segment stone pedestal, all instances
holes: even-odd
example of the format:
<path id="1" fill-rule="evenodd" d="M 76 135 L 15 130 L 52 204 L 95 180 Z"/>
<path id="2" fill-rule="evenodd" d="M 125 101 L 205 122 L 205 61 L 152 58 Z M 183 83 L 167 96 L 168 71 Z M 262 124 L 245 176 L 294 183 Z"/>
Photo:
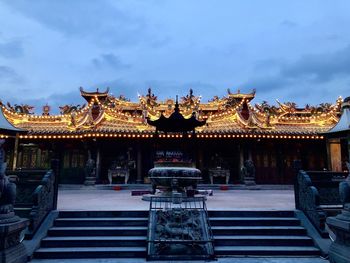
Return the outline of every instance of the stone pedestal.
<path id="1" fill-rule="evenodd" d="M 349 205 L 349 211 L 343 210 L 342 214 L 335 217 L 331 217 L 327 218 L 327 223 L 329 227 L 333 232 L 336 237 L 330 248 L 329 254 L 330 262 L 335 263 L 350 263 L 350 203 Z"/>
<path id="2" fill-rule="evenodd" d="M 85 178 L 84 185 L 88 185 L 87 186 L 91 185 L 91 186 L 96 184 L 96 176 L 86 176 Z"/>
<path id="3" fill-rule="evenodd" d="M 21 242 L 21 234 L 24 229 L 28 226 L 29 220 L 25 219 L 21 219 L 15 216 L 7 219 L 0 219 L 0 263 L 21 263 L 27 262 L 27 254 L 26 250 L 24 246 Z"/>
<path id="4" fill-rule="evenodd" d="M 330 248 L 329 253 L 330 263 L 350 263 L 350 180 L 349 176 L 345 182 L 340 183 L 339 188 L 340 195 L 342 200 L 345 204 L 341 214 L 340 214 L 335 217 L 330 217 L 326 220 L 329 228 L 333 233 L 335 235 L 335 239 Z"/>
<path id="5" fill-rule="evenodd" d="M 255 178 L 254 176 L 245 176 L 244 179 L 244 184 L 248 186 L 252 186 L 256 185 Z"/>

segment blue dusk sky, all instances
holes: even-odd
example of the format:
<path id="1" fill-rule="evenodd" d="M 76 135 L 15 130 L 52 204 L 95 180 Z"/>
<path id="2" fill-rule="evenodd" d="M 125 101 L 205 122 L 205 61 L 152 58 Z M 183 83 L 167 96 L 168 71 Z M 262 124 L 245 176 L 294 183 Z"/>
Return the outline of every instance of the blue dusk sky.
<path id="1" fill-rule="evenodd" d="M 141 0 L 137 1 L 131 0 L 0 0 L 0 98 L 2 102 L 34 104 L 37 113 L 41 113 L 41 107 L 47 103 L 58 113 L 58 105 L 84 103 L 79 91 L 80 86 L 89 91 L 110 87 L 111 93 L 116 96 L 123 95 L 136 102 L 138 94 L 146 94 L 148 87 L 152 87 L 152 91 L 160 100 L 186 95 L 190 88 L 206 102 L 215 95 L 226 96 L 228 87 L 232 92 L 239 90 L 246 94 L 256 88 L 255 104 L 265 100 L 274 105 L 276 99 L 282 102 L 293 101 L 302 108 L 306 104 L 334 103 L 338 96 L 350 96 L 350 0 L 324 0 L 263 0 Z"/>

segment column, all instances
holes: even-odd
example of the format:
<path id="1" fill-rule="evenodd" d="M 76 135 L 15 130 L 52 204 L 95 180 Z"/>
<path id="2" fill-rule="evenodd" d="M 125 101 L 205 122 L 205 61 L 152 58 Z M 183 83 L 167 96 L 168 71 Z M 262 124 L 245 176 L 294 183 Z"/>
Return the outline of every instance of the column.
<path id="1" fill-rule="evenodd" d="M 136 182 L 139 183 L 143 183 L 142 172 L 142 151 L 141 147 L 140 142 L 138 142 L 137 149 L 137 158 L 136 162 L 137 174 L 137 178 Z"/>
<path id="2" fill-rule="evenodd" d="M 97 147 L 96 160 L 96 180 L 99 181 L 100 181 L 101 177 L 100 179 L 101 163 L 101 158 L 100 145 L 101 144 L 97 143 Z"/>
<path id="3" fill-rule="evenodd" d="M 244 164 L 244 149 L 242 144 L 239 144 L 238 149 L 239 147 L 239 167 L 238 171 L 239 177 L 240 182 L 242 183 L 244 182 L 244 178 L 243 177 L 242 172 L 241 170 Z"/>
<path id="4" fill-rule="evenodd" d="M 16 133 L 15 142 L 14 149 L 14 153 L 12 166 L 12 170 L 15 170 L 17 166 L 17 161 L 18 151 L 19 139 L 19 135 L 20 134 Z"/>

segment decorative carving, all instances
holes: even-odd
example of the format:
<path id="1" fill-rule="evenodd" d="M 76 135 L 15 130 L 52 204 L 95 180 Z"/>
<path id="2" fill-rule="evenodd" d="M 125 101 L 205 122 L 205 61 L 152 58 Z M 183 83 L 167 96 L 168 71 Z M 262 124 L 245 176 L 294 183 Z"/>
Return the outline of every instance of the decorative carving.
<path id="1" fill-rule="evenodd" d="M 33 204 L 32 209 L 30 213 L 30 218 L 29 233 L 35 233 L 38 228 L 43 220 L 47 215 L 54 207 L 54 187 L 55 175 L 53 171 L 49 170 L 45 175 L 41 181 L 40 185 L 36 188 L 33 194 Z"/>
<path id="2" fill-rule="evenodd" d="M 208 102 L 219 102 L 220 100 L 220 98 L 219 97 L 215 95 L 212 99 L 208 100 Z"/>
<path id="3" fill-rule="evenodd" d="M 245 184 L 248 185 L 255 185 L 255 167 L 253 161 L 249 159 L 244 161 L 244 164 L 241 169 L 242 176 Z"/>
<path id="4" fill-rule="evenodd" d="M 90 150 L 88 152 L 88 159 L 85 166 L 85 180 L 84 184 L 87 185 L 94 185 L 96 181 L 96 166 L 95 162 L 92 158 Z"/>
<path id="5" fill-rule="evenodd" d="M 259 111 L 260 113 L 264 113 L 275 116 L 279 114 L 279 108 L 273 105 L 269 105 L 267 101 L 264 101 L 260 104 L 255 104 L 255 106 Z"/>
<path id="6" fill-rule="evenodd" d="M 130 99 L 125 97 L 124 95 L 119 95 L 118 100 L 125 101 L 126 102 L 130 102 Z"/>
<path id="7" fill-rule="evenodd" d="M 202 199 L 196 198 L 184 199 L 172 196 L 174 198 L 165 198 L 151 199 L 150 221 L 149 234 L 150 240 L 148 248 L 148 259 L 208 259 L 213 256 L 212 235 L 203 197 Z M 195 206 L 195 209 L 190 208 Z"/>
<path id="8" fill-rule="evenodd" d="M 4 163 L 5 156 L 5 152 L 2 146 L 5 141 L 6 140 L 0 139 L 0 223 L 7 223 L 17 221 L 19 220 L 19 218 L 15 216 L 13 208 L 14 202 L 15 204 L 16 194 L 16 186 L 14 183 L 10 182 L 8 178 L 5 174 L 6 167 L 6 163 Z"/>
<path id="9" fill-rule="evenodd" d="M 338 182 L 333 179 L 334 177 L 332 173 L 324 174 L 322 172 L 318 173 L 311 173 L 313 177 L 318 178 L 319 181 L 312 182 L 310 176 L 304 171 L 300 170 L 297 179 L 298 186 L 296 195 L 298 195 L 298 203 L 296 205 L 299 209 L 303 211 L 316 228 L 322 235 L 327 236 L 327 233 L 325 229 L 325 222 L 327 214 L 325 210 L 321 207 L 326 207 L 330 205 L 334 207 L 334 205 L 341 205 L 340 196 L 338 190 Z"/>
<path id="10" fill-rule="evenodd" d="M 277 100 L 277 102 L 280 106 L 280 108 L 283 112 L 293 114 L 296 112 L 297 108 L 297 107 L 296 103 L 292 102 L 288 102 L 282 103 Z"/>
<path id="11" fill-rule="evenodd" d="M 67 105 L 69 104 L 62 106 L 59 107 L 60 111 L 60 114 L 64 115 L 65 114 L 70 114 L 70 113 L 78 111 L 85 107 L 85 104 L 81 105 L 83 106 L 77 105 Z"/>
<path id="12" fill-rule="evenodd" d="M 148 92 L 146 96 L 145 95 L 146 99 L 146 104 L 150 107 L 152 108 L 158 106 L 159 104 L 157 102 L 157 96 L 155 96 L 152 92 L 151 88 L 148 88 Z"/>
<path id="13" fill-rule="evenodd" d="M 9 109 L 17 113 L 22 114 L 33 114 L 34 106 L 31 106 L 27 104 L 14 104 L 14 106 L 12 106 L 8 101 L 7 105 Z"/>
<path id="14" fill-rule="evenodd" d="M 190 109 L 192 107 L 198 102 L 199 98 L 194 96 L 193 94 L 193 90 L 191 89 L 190 88 L 189 94 L 183 97 L 181 97 L 181 102 L 182 106 L 186 107 L 186 109 Z"/>
<path id="15" fill-rule="evenodd" d="M 49 116 L 50 114 L 51 107 L 47 104 L 45 105 L 44 105 L 42 109 L 43 111 L 42 115 L 45 116 Z"/>

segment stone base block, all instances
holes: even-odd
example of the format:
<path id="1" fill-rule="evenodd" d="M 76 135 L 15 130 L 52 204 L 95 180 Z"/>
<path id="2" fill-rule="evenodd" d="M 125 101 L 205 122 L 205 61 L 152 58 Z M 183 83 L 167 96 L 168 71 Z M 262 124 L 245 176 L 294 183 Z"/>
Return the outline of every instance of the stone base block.
<path id="1" fill-rule="evenodd" d="M 21 243 L 16 246 L 5 249 L 0 251 L 0 263 L 24 263 L 28 261 L 27 258 L 28 257 L 27 254 L 26 250 L 23 244 Z"/>
<path id="2" fill-rule="evenodd" d="M 338 243 L 332 243 L 332 244 L 329 251 L 329 259 L 331 263 L 349 263 L 350 261 L 350 251 L 349 246 L 337 244 Z"/>

